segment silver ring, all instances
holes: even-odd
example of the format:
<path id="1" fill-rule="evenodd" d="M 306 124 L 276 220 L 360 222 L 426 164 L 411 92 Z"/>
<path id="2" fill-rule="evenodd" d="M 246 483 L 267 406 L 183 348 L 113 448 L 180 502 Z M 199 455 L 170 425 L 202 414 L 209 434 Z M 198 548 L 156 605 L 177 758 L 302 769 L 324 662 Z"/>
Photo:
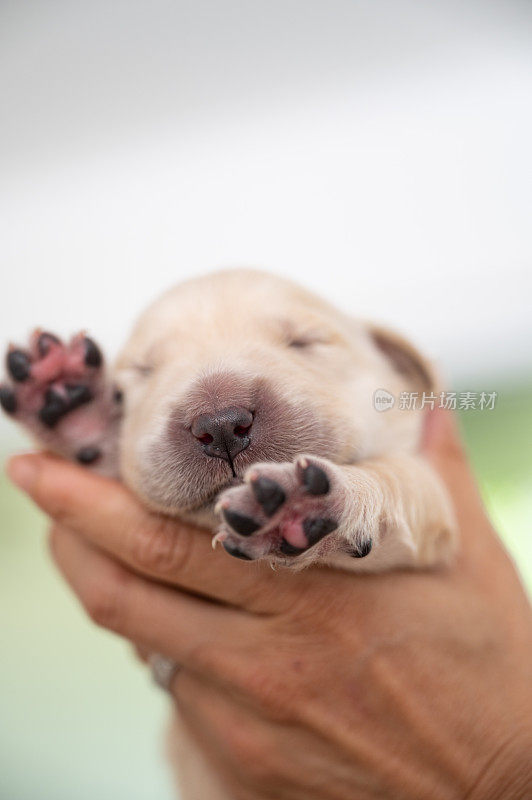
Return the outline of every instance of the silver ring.
<path id="1" fill-rule="evenodd" d="M 152 653 L 147 660 L 150 667 L 153 681 L 157 685 L 165 691 L 170 691 L 173 680 L 180 669 L 180 665 L 172 659 L 157 653 Z"/>

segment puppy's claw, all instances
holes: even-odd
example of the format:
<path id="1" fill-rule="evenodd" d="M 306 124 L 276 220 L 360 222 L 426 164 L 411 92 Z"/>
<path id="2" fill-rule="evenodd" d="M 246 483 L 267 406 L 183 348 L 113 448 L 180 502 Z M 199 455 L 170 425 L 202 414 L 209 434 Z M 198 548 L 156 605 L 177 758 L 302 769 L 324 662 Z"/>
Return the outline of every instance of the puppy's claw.
<path id="1" fill-rule="evenodd" d="M 372 548 L 372 544 L 371 540 L 367 540 L 351 551 L 350 554 L 353 558 L 363 558 L 367 556 L 371 552 Z"/>
<path id="2" fill-rule="evenodd" d="M 214 513 L 216 514 L 220 514 L 224 508 L 227 508 L 229 504 L 227 500 L 222 499 L 218 499 L 215 504 L 214 509 Z"/>
<path id="3" fill-rule="evenodd" d="M 223 543 L 223 542 L 227 537 L 227 533 L 224 531 L 219 531 L 212 537 L 211 544 L 213 550 L 217 548 L 216 547 L 218 543 L 219 542 Z"/>

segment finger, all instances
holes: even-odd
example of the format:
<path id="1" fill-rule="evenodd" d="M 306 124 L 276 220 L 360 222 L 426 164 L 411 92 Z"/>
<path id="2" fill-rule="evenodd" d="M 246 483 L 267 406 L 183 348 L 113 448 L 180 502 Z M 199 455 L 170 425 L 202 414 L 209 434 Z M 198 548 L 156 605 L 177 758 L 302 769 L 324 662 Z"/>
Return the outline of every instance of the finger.
<path id="1" fill-rule="evenodd" d="M 166 754 L 178 777 L 179 786 L 195 786 L 198 782 L 198 775 L 204 776 L 201 782 L 202 798 L 220 797 L 244 800 L 257 800 L 257 792 L 242 785 L 241 770 L 235 770 L 235 765 L 230 765 L 217 746 L 213 745 L 212 738 L 197 722 L 186 723 L 181 713 L 175 713 L 166 738 Z"/>
<path id="2" fill-rule="evenodd" d="M 472 474 L 462 442 L 455 417 L 447 410 L 436 408 L 427 414 L 423 434 L 422 449 L 426 457 L 432 464 L 443 479 L 454 498 L 468 498 L 467 507 L 471 507 L 471 496 L 476 507 L 481 508 L 481 502 L 476 483 Z"/>
<path id="3" fill-rule="evenodd" d="M 132 648 L 135 655 L 142 662 L 147 664 L 152 653 L 148 648 L 136 642 L 132 642 Z"/>
<path id="4" fill-rule="evenodd" d="M 271 571 L 262 564 L 247 564 L 231 558 L 222 550 L 212 551 L 211 538 L 206 532 L 174 519 L 149 512 L 127 488 L 118 482 L 93 474 L 82 468 L 58 458 L 40 454 L 13 457 L 7 467 L 13 481 L 27 492 L 37 505 L 59 523 L 80 533 L 89 541 L 142 574 L 224 602 L 262 612 L 269 611 L 274 607 L 279 587 L 274 591 Z"/>
<path id="5" fill-rule="evenodd" d="M 482 566 L 485 556 L 494 549 L 500 552 L 501 546 L 486 512 L 475 477 L 469 464 L 455 416 L 447 410 L 436 408 L 427 415 L 422 445 L 423 452 L 443 480 L 451 496 L 460 530 L 464 533 L 461 542 L 461 552 L 466 558 L 466 563 L 473 561 Z"/>
<path id="6" fill-rule="evenodd" d="M 434 462 L 442 465 L 447 462 L 460 463 L 465 467 L 467 466 L 467 459 L 461 439 L 456 419 L 450 411 L 437 407 L 426 414 L 423 434 L 422 449 L 427 457 Z"/>
<path id="7" fill-rule="evenodd" d="M 181 717 L 203 751 L 222 773 L 227 782 L 245 788 L 261 790 L 261 797 L 284 798 L 293 786 L 295 754 L 287 759 L 286 752 L 292 750 L 297 754 L 297 748 L 290 748 L 286 739 L 290 737 L 289 728 L 264 719 L 251 709 L 201 675 L 183 671 L 175 679 L 173 692 Z"/>
<path id="8" fill-rule="evenodd" d="M 439 473 L 454 495 L 471 497 L 475 498 L 481 507 L 481 501 L 477 485 L 464 448 L 455 416 L 448 411 L 440 408 L 436 408 L 427 415 L 423 434 L 422 449 L 425 455 Z"/>
<path id="9" fill-rule="evenodd" d="M 226 660 L 231 660 L 243 641 L 252 642 L 258 621 L 238 610 L 217 605 L 152 582 L 130 572 L 108 556 L 97 550 L 73 532 L 55 525 L 50 536 L 50 545 L 55 562 L 93 621 L 137 644 L 143 652 L 157 652 L 193 669 L 202 670 L 215 668 L 217 664 L 225 668 Z"/>

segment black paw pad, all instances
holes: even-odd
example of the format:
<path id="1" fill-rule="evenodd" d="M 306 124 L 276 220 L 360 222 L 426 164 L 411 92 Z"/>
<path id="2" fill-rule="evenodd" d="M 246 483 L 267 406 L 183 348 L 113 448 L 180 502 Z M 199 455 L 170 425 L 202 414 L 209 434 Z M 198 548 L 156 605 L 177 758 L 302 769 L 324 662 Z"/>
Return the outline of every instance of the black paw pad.
<path id="1" fill-rule="evenodd" d="M 330 483 L 326 473 L 322 468 L 314 464 L 309 464 L 302 472 L 302 479 L 303 485 L 308 493 L 315 496 L 324 495 L 328 493 L 330 489 Z"/>
<path id="2" fill-rule="evenodd" d="M 53 428 L 66 413 L 78 408 L 92 399 L 92 394 L 88 387 L 83 385 L 73 385 L 69 384 L 65 386 L 66 394 L 60 394 L 52 388 L 48 389 L 45 395 L 45 404 L 39 412 L 39 417 L 41 421 L 46 427 Z"/>
<path id="3" fill-rule="evenodd" d="M 67 399 L 50 388 L 45 395 L 45 404 L 39 412 L 39 417 L 41 421 L 46 427 L 53 428 L 59 421 L 65 413 L 69 410 Z"/>
<path id="4" fill-rule="evenodd" d="M 286 540 L 282 539 L 281 543 L 279 548 L 281 553 L 287 556 L 296 556 L 301 554 L 309 548 L 298 548 L 292 545 Z"/>
<path id="5" fill-rule="evenodd" d="M 97 447 L 91 446 L 87 446 L 77 451 L 76 458 L 78 462 L 84 465 L 88 465 L 93 463 L 99 459 L 101 452 Z"/>
<path id="6" fill-rule="evenodd" d="M 309 518 L 303 521 L 303 529 L 307 538 L 309 547 L 314 545 L 337 528 L 337 524 L 334 520 L 326 518 Z"/>
<path id="7" fill-rule="evenodd" d="M 8 353 L 6 361 L 8 370 L 13 379 L 18 382 L 23 382 L 29 378 L 31 369 L 31 363 L 28 355 L 20 350 L 13 350 Z"/>
<path id="8" fill-rule="evenodd" d="M 250 483 L 257 502 L 261 505 L 265 513 L 269 516 L 273 515 L 285 501 L 286 496 L 281 486 L 271 479 L 264 477 L 260 477 Z"/>
<path id="9" fill-rule="evenodd" d="M 92 394 L 89 388 L 82 384 L 67 384 L 65 387 L 68 397 L 68 407 L 70 411 L 88 402 L 92 399 Z"/>
<path id="10" fill-rule="evenodd" d="M 14 414 L 16 412 L 17 404 L 15 393 L 7 386 L 0 386 L 0 404 L 4 411 L 10 414 Z"/>
<path id="11" fill-rule="evenodd" d="M 252 561 L 251 557 L 247 555 L 237 547 L 236 547 L 225 542 L 222 542 L 223 546 L 227 553 L 236 558 L 242 559 L 243 560 L 247 560 Z"/>
<path id="12" fill-rule="evenodd" d="M 243 536 L 249 536 L 261 527 L 255 520 L 237 511 L 233 511 L 229 509 L 224 509 L 222 513 L 226 521 L 234 531 Z"/>
<path id="13" fill-rule="evenodd" d="M 37 342 L 37 347 L 39 355 L 42 357 L 46 356 L 49 351 L 51 346 L 60 344 L 60 340 L 54 335 L 47 332 L 44 332 L 39 335 Z"/>
<path id="14" fill-rule="evenodd" d="M 92 367 L 100 367 L 102 363 L 102 355 L 100 350 L 96 343 L 91 339 L 85 336 L 84 346 L 85 344 L 85 365 Z"/>
<path id="15" fill-rule="evenodd" d="M 368 555 L 372 548 L 372 544 L 371 540 L 366 540 L 368 541 L 363 542 L 351 551 L 350 554 L 353 558 L 362 558 Z"/>

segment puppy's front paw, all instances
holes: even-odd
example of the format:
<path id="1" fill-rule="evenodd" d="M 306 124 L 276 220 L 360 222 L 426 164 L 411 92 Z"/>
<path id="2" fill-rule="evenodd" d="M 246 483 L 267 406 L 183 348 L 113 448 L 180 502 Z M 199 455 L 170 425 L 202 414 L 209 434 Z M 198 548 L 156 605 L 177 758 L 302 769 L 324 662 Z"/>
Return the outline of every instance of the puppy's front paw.
<path id="1" fill-rule="evenodd" d="M 272 561 L 309 563 L 339 550 L 361 558 L 371 550 L 369 543 L 359 545 L 357 553 L 351 551 L 339 530 L 346 513 L 346 491 L 341 469 L 329 461 L 312 456 L 301 456 L 293 463 L 267 463 L 254 465 L 246 472 L 244 485 L 231 488 L 222 493 L 216 507 L 222 518 L 222 526 L 216 538 L 232 556 L 249 560 L 267 557 Z"/>
<path id="2" fill-rule="evenodd" d="M 37 330 L 31 336 L 27 347 L 10 346 L 6 355 L 7 380 L 0 385 L 0 403 L 5 412 L 30 431 L 39 442 L 50 449 L 83 464 L 93 464 L 110 474 L 114 471 L 116 455 L 116 426 L 119 415 L 119 395 L 115 397 L 103 374 L 103 359 L 100 349 L 93 340 L 80 333 L 66 345 L 55 335 Z"/>

